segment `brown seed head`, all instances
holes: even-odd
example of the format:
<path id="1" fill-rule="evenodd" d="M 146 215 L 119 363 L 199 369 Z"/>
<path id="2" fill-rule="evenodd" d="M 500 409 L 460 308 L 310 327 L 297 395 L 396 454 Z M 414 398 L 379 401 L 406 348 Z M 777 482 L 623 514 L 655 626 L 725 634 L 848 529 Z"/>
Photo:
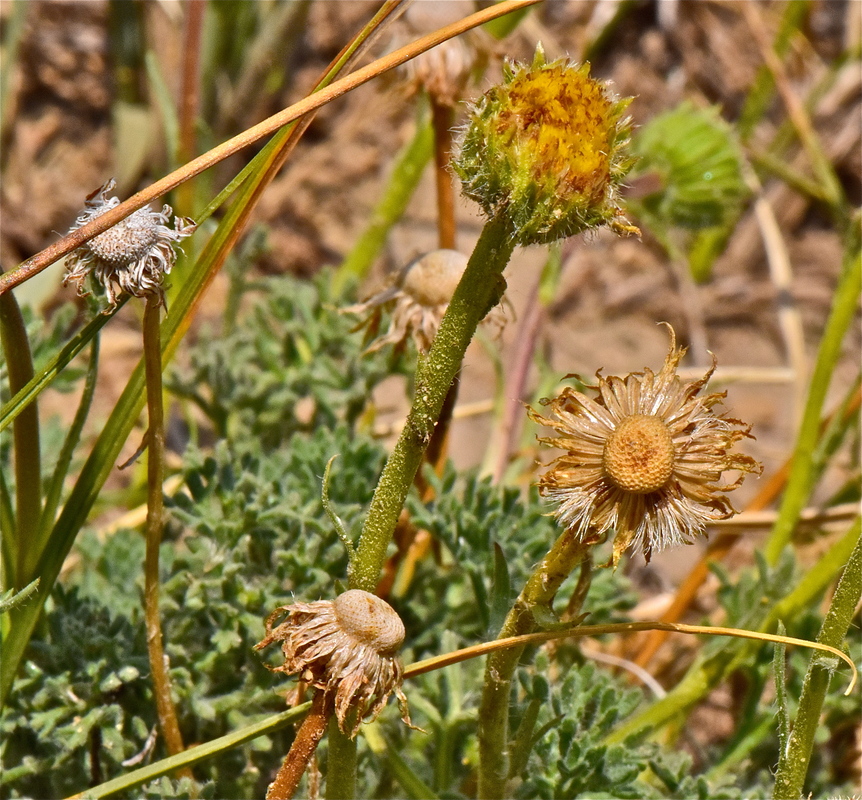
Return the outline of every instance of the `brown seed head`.
<path id="1" fill-rule="evenodd" d="M 391 309 L 391 322 L 387 332 L 371 343 L 366 352 L 373 352 L 389 344 L 401 347 L 408 338 L 412 338 L 419 352 L 428 352 L 444 315 L 467 266 L 468 258 L 457 250 L 439 249 L 426 254 L 409 263 L 397 273 L 389 286 L 364 302 L 341 309 L 345 313 L 368 315 L 364 323 L 372 327 L 379 321 L 380 309 Z M 486 323 L 500 331 L 505 321 L 505 313 L 499 304 L 486 317 Z"/>
<path id="2" fill-rule="evenodd" d="M 734 445 L 750 435 L 748 425 L 712 411 L 724 394 L 701 394 L 715 366 L 698 381 L 685 384 L 675 372 L 685 350 L 677 348 L 671 328 L 671 347 L 662 369 L 657 374 L 648 369 L 622 377 L 598 375 L 593 397 L 566 387 L 558 397 L 542 402 L 551 408 L 552 416 L 545 417 L 530 409 L 531 419 L 560 433 L 557 438 L 540 438 L 541 442 L 564 450 L 539 481 L 540 493 L 558 502 L 557 519 L 585 540 L 614 530 L 613 564 L 631 544 L 641 547 L 647 562 L 652 552 L 691 541 L 692 536 L 703 533 L 708 521 L 729 518 L 735 511 L 724 493 L 737 488 L 746 473 L 762 471 L 756 460 L 734 451 Z M 723 472 L 736 471 L 740 476 L 729 484 L 720 483 Z"/>
<path id="3" fill-rule="evenodd" d="M 404 624 L 388 603 L 376 596 L 361 590 L 347 590 L 332 602 L 336 617 L 344 632 L 355 639 L 359 643 L 369 646 L 382 655 L 394 655 L 401 647 L 405 634 Z"/>
<path id="4" fill-rule="evenodd" d="M 602 462 L 607 477 L 620 489 L 638 494 L 646 494 L 663 488 L 672 476 L 675 452 L 672 438 L 665 422 L 657 416 L 636 414 L 624 419 L 608 437 L 604 447 Z"/>
<path id="5" fill-rule="evenodd" d="M 66 259 L 67 272 L 64 278 L 64 284 L 71 281 L 77 284 L 79 295 L 87 294 L 85 285 L 89 277 L 104 288 L 109 302 L 108 311 L 117 305 L 117 289 L 137 297 L 156 296 L 164 304 L 164 280 L 176 261 L 175 243 L 191 235 L 197 227 L 191 219 L 174 217 L 174 227 L 169 226 L 172 208 L 165 204 L 159 213 L 147 207 L 141 208 L 72 252 Z M 120 204 L 119 198 L 108 196 L 116 183 L 112 179 L 87 199 L 84 210 L 71 230 L 75 230 Z"/>
<path id="6" fill-rule="evenodd" d="M 355 736 L 363 719 L 367 717 L 376 718 L 393 691 L 398 699 L 405 723 L 411 725 L 405 696 L 401 689 L 403 669 L 397 654 L 405 635 L 403 623 L 392 607 L 382 599 L 362 590 L 349 590 L 334 600 L 295 604 L 278 608 L 270 616 L 266 624 L 267 635 L 254 649 L 260 649 L 276 641 L 281 642 L 285 663 L 272 669 L 290 675 L 297 674 L 332 697 L 341 730 L 351 737 Z M 275 622 L 280 618 L 285 618 L 279 625 Z"/>

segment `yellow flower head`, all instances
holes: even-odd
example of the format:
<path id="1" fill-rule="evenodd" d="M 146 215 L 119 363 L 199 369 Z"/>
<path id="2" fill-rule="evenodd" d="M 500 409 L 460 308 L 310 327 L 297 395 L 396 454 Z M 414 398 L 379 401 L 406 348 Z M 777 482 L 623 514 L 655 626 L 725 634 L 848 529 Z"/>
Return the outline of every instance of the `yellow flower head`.
<path id="1" fill-rule="evenodd" d="M 460 152 L 453 164 L 467 196 L 478 202 L 489 217 L 507 214 L 514 224 L 516 240 L 521 244 L 546 243 L 607 224 L 618 233 L 640 233 L 626 222 L 615 200 L 618 186 L 634 161 L 622 151 L 629 139 L 630 121 L 622 116 L 631 99 L 615 100 L 604 85 L 589 76 L 589 64 L 576 65 L 564 58 L 547 64 L 540 46 L 531 65 L 507 65 L 503 84 L 493 87 L 476 102 L 461 141 Z"/>
<path id="2" fill-rule="evenodd" d="M 691 543 L 691 536 L 703 533 L 707 521 L 729 518 L 736 513 L 724 493 L 740 486 L 745 473 L 762 471 L 756 460 L 732 450 L 736 442 L 750 436 L 749 427 L 738 420 L 712 412 L 724 397 L 724 392 L 700 396 L 716 365 L 699 380 L 685 384 L 675 371 L 686 350 L 675 347 L 675 337 L 671 328 L 671 346 L 663 367 L 657 374 L 648 369 L 622 377 L 599 375 L 594 398 L 567 387 L 556 399 L 543 401 L 554 415 L 548 419 L 529 409 L 528 413 L 535 422 L 555 429 L 561 436 L 538 440 L 565 451 L 539 481 L 540 493 L 558 502 L 557 519 L 585 540 L 614 530 L 613 564 L 631 544 L 641 548 L 648 562 L 651 554 L 667 547 Z M 718 482 L 726 469 L 740 473 L 736 481 L 725 485 Z"/>

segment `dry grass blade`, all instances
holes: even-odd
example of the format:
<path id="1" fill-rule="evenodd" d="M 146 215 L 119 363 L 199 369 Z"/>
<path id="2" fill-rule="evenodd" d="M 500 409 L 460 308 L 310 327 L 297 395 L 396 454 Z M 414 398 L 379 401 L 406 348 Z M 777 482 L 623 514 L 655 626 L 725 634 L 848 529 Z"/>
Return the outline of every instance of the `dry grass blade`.
<path id="1" fill-rule="evenodd" d="M 770 642 L 796 645 L 829 653 L 841 659 L 851 668 L 852 678 L 844 694 L 849 696 L 856 684 L 858 673 L 854 662 L 845 654 L 836 648 L 803 639 L 740 629 L 657 622 L 634 622 L 605 625 L 583 626 L 561 630 L 545 631 L 495 640 L 417 662 L 405 668 L 404 678 L 415 677 L 454 664 L 501 650 L 565 638 L 591 636 L 612 633 L 658 630 L 698 635 L 728 636 Z"/>

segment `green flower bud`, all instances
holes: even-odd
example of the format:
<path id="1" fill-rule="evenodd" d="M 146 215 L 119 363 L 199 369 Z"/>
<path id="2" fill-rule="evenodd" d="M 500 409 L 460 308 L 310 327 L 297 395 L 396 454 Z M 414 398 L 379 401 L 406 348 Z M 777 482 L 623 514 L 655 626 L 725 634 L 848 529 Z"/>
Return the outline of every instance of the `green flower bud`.
<path id="1" fill-rule="evenodd" d="M 614 100 L 604 85 L 589 76 L 589 64 L 577 65 L 564 58 L 547 64 L 540 45 L 531 66 L 514 64 L 505 66 L 503 84 L 493 87 L 476 102 L 461 139 L 460 152 L 452 166 L 461 179 L 464 194 L 479 203 L 489 217 L 508 216 L 514 227 L 516 240 L 522 245 L 546 243 L 605 225 L 622 234 L 639 233 L 638 229 L 628 224 L 615 200 L 618 186 L 634 162 L 624 151 L 630 135 L 630 119 L 622 117 L 631 99 Z"/>

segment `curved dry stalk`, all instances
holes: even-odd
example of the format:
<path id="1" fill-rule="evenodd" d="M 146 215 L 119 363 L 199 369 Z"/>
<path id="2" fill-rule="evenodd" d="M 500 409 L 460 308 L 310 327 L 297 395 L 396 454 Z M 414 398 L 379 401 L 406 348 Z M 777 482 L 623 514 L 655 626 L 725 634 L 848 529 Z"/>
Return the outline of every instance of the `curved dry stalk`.
<path id="1" fill-rule="evenodd" d="M 798 638 L 741 629 L 647 621 L 588 626 L 537 632 L 518 636 L 508 637 L 468 647 L 446 654 L 415 662 L 404 669 L 404 679 L 411 678 L 467 660 L 510 648 L 542 643 L 558 639 L 583 637 L 617 633 L 658 630 L 698 635 L 728 636 L 777 643 L 789 644 L 827 652 L 841 659 L 851 667 L 852 678 L 844 694 L 849 697 L 857 683 L 858 672 L 854 663 L 846 654 L 834 647 Z"/>
<path id="2" fill-rule="evenodd" d="M 720 562 L 730 551 L 736 543 L 740 535 L 739 531 L 731 529 L 721 531 L 718 536 L 710 541 L 706 551 L 678 588 L 672 603 L 663 616 L 662 622 L 674 622 L 680 618 L 690 606 L 709 574 L 709 562 Z M 792 461 L 792 456 L 762 485 L 758 493 L 739 516 L 743 517 L 752 512 L 758 512 L 767 508 L 783 491 L 789 475 Z M 640 666 L 646 666 L 667 638 L 667 632 L 657 628 L 637 648 L 637 653 L 633 657 L 633 661 Z M 850 416 L 858 413 L 862 396 L 858 390 L 843 413 Z M 821 425 L 821 430 L 825 429 L 834 417 L 834 413 Z"/>
<path id="3" fill-rule="evenodd" d="M 125 201 L 26 260 L 16 269 L 0 276 L 0 295 L 29 279 L 98 234 L 102 233 L 133 212 L 251 144 L 382 74 L 395 68 L 445 41 L 493 19 L 537 3 L 542 0 L 505 0 L 431 33 L 383 57 L 316 92 L 219 145 L 142 190 Z"/>

